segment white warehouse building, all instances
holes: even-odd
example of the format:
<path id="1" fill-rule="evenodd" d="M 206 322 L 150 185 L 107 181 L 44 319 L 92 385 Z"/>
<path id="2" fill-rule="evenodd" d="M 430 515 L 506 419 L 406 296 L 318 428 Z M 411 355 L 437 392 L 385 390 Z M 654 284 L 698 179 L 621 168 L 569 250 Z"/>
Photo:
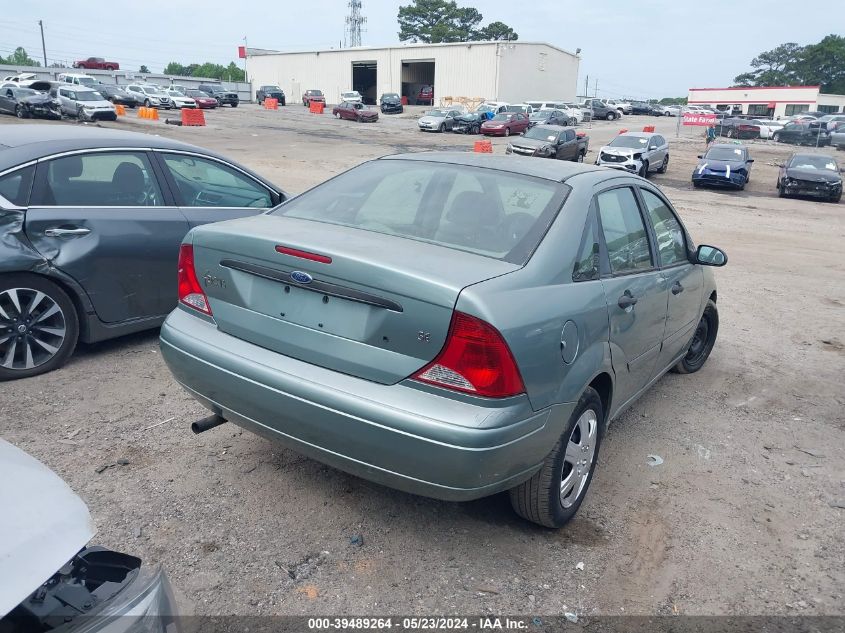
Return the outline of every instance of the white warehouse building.
<path id="1" fill-rule="evenodd" d="M 578 55 L 545 43 L 500 41 L 433 44 L 411 44 L 386 47 L 362 47 L 304 52 L 282 52 L 251 48 L 247 50 L 246 68 L 255 93 L 260 85 L 279 85 L 290 103 L 300 101 L 304 90 L 315 89 L 322 90 L 328 103 L 338 103 L 341 91 L 358 90 L 368 103 L 375 103 L 382 93 L 394 92 L 408 98 L 408 104 L 415 104 L 421 86 L 434 86 L 435 104 L 447 97 L 506 101 L 515 103 L 525 100 L 550 100 L 571 101 L 575 99 L 580 59 Z"/>

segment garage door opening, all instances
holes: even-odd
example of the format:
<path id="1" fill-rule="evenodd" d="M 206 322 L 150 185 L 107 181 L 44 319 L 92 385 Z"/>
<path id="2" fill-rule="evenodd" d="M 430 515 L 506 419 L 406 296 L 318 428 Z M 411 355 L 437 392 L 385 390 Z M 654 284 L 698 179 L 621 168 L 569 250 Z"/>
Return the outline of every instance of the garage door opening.
<path id="1" fill-rule="evenodd" d="M 365 104 L 375 104 L 377 100 L 377 62 L 374 61 L 370 62 L 352 62 L 352 89 L 359 92 L 362 96 Z"/>
<path id="2" fill-rule="evenodd" d="M 401 75 L 401 95 L 407 98 L 409 104 L 428 105 L 433 105 L 437 95 L 433 95 L 434 90 L 435 64 L 434 60 L 403 60 Z M 423 88 L 431 88 L 431 91 L 423 90 Z"/>

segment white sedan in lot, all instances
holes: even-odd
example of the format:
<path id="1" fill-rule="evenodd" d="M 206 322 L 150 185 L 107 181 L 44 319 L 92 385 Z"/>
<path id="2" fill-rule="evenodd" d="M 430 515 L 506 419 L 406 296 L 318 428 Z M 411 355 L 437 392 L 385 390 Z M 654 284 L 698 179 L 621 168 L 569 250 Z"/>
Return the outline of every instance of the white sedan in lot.
<path id="1" fill-rule="evenodd" d="M 768 120 L 764 119 L 760 120 L 750 120 L 751 124 L 759 126 L 760 130 L 760 139 L 771 139 L 773 135 L 784 127 L 784 123 L 781 121 Z"/>
<path id="2" fill-rule="evenodd" d="M 198 103 L 192 98 L 187 96 L 179 90 L 172 88 L 164 91 L 169 96 L 170 96 L 176 108 L 196 108 Z"/>

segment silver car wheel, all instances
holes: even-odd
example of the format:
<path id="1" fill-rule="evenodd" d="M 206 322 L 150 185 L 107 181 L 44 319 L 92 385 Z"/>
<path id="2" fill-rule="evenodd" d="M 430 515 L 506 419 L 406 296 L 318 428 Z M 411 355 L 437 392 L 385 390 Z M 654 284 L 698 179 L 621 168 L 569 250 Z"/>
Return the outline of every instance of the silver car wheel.
<path id="1" fill-rule="evenodd" d="M 574 426 L 573 430 L 566 447 L 562 472 L 559 497 L 562 508 L 569 508 L 578 500 L 584 490 L 593 466 L 596 448 L 598 421 L 596 412 L 591 409 L 586 409 L 579 418 Z"/>
<path id="2" fill-rule="evenodd" d="M 66 337 L 67 325 L 65 316 L 59 305 L 50 297 L 43 292 L 28 288 L 11 288 L 0 293 L 0 367 L 13 370 L 27 370 L 46 363 L 58 353 Z"/>

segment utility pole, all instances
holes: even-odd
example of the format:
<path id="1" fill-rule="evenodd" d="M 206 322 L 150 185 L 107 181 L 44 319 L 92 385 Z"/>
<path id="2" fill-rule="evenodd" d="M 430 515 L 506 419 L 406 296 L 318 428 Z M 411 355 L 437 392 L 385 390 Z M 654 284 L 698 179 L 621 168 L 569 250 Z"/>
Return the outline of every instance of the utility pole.
<path id="1" fill-rule="evenodd" d="M 594 90 L 594 98 L 597 98 L 598 84 L 598 80 L 597 78 L 595 83 Z"/>
<path id="2" fill-rule="evenodd" d="M 589 91 L 588 85 L 589 87 L 589 75 L 587 75 L 585 81 L 585 89 L 584 93 L 585 99 L 589 97 L 588 91 Z"/>
<path id="3" fill-rule="evenodd" d="M 243 40 L 244 42 L 244 58 L 243 62 L 244 66 L 244 82 L 247 83 L 249 82 L 247 71 L 247 63 L 248 51 L 247 36 L 244 36 Z"/>
<path id="4" fill-rule="evenodd" d="M 46 49 L 45 42 L 43 25 L 43 21 L 39 20 L 38 22 L 40 29 L 42 44 L 42 48 L 44 63 L 44 67 L 46 68 L 48 64 L 47 63 Z"/>

